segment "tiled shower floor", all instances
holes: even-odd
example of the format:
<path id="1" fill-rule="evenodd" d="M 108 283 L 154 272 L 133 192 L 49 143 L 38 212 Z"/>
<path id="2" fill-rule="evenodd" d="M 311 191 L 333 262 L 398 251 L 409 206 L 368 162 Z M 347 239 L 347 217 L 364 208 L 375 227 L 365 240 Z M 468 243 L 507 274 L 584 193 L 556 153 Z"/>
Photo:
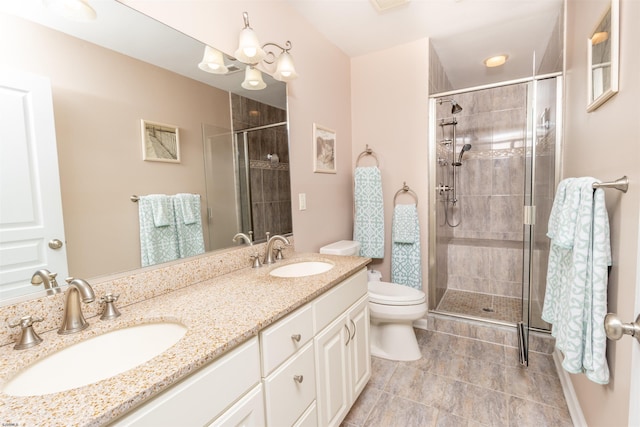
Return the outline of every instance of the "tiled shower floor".
<path id="1" fill-rule="evenodd" d="M 515 324 L 521 320 L 522 316 L 522 304 L 520 298 L 513 298 L 503 297 L 480 293 L 447 289 L 441 301 L 435 310 L 442 312 L 454 313 L 507 322 Z"/>
<path id="2" fill-rule="evenodd" d="M 341 426 L 343 427 L 386 427 L 463 426 L 472 427 L 488 425 L 521 427 L 532 426 L 568 427 L 573 426 L 551 354 L 530 352 L 530 366 L 526 368 L 520 367 L 516 348 L 434 331 L 416 330 L 423 358 L 414 362 L 396 362 L 372 357 L 372 377 Z"/>

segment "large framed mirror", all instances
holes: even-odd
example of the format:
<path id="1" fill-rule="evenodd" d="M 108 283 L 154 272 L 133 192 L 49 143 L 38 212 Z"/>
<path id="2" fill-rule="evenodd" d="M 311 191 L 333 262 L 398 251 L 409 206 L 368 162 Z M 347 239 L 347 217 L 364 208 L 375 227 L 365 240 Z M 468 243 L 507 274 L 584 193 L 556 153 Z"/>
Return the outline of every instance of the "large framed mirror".
<path id="1" fill-rule="evenodd" d="M 265 75 L 266 89 L 251 92 L 241 88 L 245 66 L 225 56 L 230 73 L 219 75 L 204 72 L 197 66 L 203 57 L 205 45 L 114 0 L 93 2 L 98 18 L 91 22 L 74 22 L 52 15 L 39 0 L 9 0 L 0 7 L 0 70 L 40 76 L 50 82 L 59 177 L 64 234 L 60 239 L 67 256 L 66 267 L 50 271 L 59 273 L 58 282 L 62 285 L 67 274 L 88 280 L 141 268 L 138 204 L 131 200 L 134 195 L 190 193 L 200 195 L 203 236 L 206 251 L 227 250 L 243 242 L 232 242 L 234 233 L 253 231 L 255 241 L 264 240 L 265 232 L 287 234 L 292 233 L 286 100 L 286 85 Z M 141 151 L 141 120 L 175 125 L 180 131 L 180 163 L 144 162 Z M 49 266 L 32 263 L 25 266 L 29 278 L 22 279 L 20 289 L 0 286 L 0 302 L 43 293 L 43 287 L 29 284 L 31 273 Z M 0 280 L 5 276 L 4 261 L 13 257 L 9 242 L 0 232 Z M 14 186 L 4 181 L 0 190 L 3 207 L 13 203 L 4 199 Z M 37 250 L 51 250 L 45 242 Z"/>
<path id="2" fill-rule="evenodd" d="M 587 89 L 588 95 L 587 111 L 592 112 L 618 92 L 619 42 L 619 0 L 612 0 L 610 6 L 599 21 L 587 41 L 588 61 L 588 85 Z"/>

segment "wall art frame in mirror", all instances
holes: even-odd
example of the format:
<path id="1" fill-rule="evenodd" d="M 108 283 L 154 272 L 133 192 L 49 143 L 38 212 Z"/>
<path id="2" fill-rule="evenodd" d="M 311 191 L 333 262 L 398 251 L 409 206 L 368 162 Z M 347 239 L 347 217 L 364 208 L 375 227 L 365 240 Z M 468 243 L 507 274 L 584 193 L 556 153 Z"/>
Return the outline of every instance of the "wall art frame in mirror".
<path id="1" fill-rule="evenodd" d="M 141 136 L 143 159 L 145 161 L 153 161 L 173 163 L 180 163 L 180 151 L 179 128 L 172 125 L 163 124 L 142 119 L 141 122 Z"/>
<path id="2" fill-rule="evenodd" d="M 619 66 L 619 0 L 611 0 L 611 4 L 594 29 L 587 41 L 588 62 L 587 73 L 587 92 L 588 96 L 587 113 L 595 110 L 618 92 Z"/>
<path id="3" fill-rule="evenodd" d="M 323 126 L 313 123 L 313 148 L 314 158 L 313 171 L 316 173 L 329 173 L 333 174 L 337 173 L 336 158 L 336 132 Z"/>

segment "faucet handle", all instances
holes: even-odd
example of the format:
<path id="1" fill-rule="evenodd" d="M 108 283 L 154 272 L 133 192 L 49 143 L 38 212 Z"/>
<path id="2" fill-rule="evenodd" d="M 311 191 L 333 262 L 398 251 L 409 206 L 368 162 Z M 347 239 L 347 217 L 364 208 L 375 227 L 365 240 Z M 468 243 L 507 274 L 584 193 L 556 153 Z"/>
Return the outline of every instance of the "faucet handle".
<path id="1" fill-rule="evenodd" d="M 252 268 L 258 268 L 262 267 L 262 266 L 258 252 L 250 257 L 252 260 Z"/>
<path id="2" fill-rule="evenodd" d="M 22 329 L 20 338 L 15 345 L 13 349 L 19 350 L 31 348 L 41 343 L 44 340 L 37 334 L 33 328 L 33 323 L 42 322 L 44 318 L 40 317 L 35 317 L 28 315 L 8 322 L 8 326 L 12 328 L 20 326 Z"/>
<path id="3" fill-rule="evenodd" d="M 116 318 L 120 316 L 121 314 L 117 308 L 116 308 L 114 303 L 119 299 L 119 295 L 114 295 L 110 293 L 106 293 L 100 300 L 100 303 L 105 305 L 104 309 L 100 318 L 100 320 L 108 320 Z"/>
<path id="4" fill-rule="evenodd" d="M 281 260 L 284 259 L 282 251 L 283 251 L 283 247 L 277 247 L 273 249 L 276 253 L 275 259 L 277 260 Z"/>

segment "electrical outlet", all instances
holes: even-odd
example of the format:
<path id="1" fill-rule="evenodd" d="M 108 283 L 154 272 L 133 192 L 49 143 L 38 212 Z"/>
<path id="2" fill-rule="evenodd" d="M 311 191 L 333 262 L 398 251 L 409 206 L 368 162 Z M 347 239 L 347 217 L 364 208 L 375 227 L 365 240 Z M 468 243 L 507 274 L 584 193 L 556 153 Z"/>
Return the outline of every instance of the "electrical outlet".
<path id="1" fill-rule="evenodd" d="M 299 210 L 301 211 L 306 210 L 306 193 L 299 193 Z"/>

